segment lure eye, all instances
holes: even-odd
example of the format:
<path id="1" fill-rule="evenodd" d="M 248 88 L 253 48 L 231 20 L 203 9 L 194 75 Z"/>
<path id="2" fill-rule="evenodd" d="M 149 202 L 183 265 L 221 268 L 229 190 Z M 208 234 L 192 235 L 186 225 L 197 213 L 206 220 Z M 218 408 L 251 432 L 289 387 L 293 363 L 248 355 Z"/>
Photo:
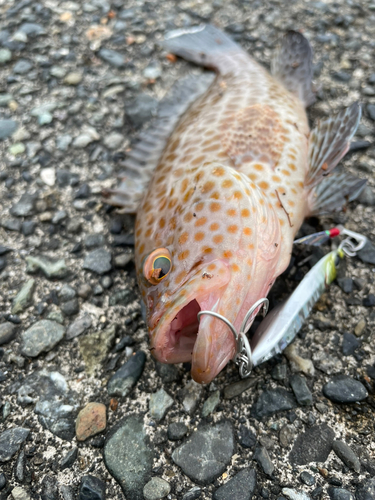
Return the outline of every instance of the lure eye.
<path id="1" fill-rule="evenodd" d="M 146 259 L 144 263 L 143 270 L 144 276 L 150 283 L 155 285 L 161 282 L 165 278 L 167 277 L 171 270 L 172 266 L 171 256 L 169 251 L 165 248 L 161 248 L 152 252 Z"/>

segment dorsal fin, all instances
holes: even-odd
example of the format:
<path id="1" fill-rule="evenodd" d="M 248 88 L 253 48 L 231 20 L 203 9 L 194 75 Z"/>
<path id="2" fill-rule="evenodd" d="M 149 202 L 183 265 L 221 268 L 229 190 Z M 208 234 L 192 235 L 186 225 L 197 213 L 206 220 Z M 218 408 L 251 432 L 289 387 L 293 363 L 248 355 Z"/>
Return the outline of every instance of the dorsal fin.
<path id="1" fill-rule="evenodd" d="M 277 79 L 292 93 L 298 96 L 305 105 L 306 108 L 316 100 L 311 88 L 313 72 L 313 67 L 312 63 L 313 53 L 309 42 L 301 33 L 291 30 L 286 33 L 272 61 L 271 68 L 272 75 Z"/>
<path id="2" fill-rule="evenodd" d="M 333 170 L 349 149 L 351 140 L 358 126 L 361 115 L 361 108 L 358 103 L 354 103 L 349 107 L 339 112 L 336 116 L 327 118 L 320 121 L 310 134 L 308 159 L 309 165 L 309 171 L 305 182 L 305 186 L 311 189 L 316 185 Z"/>
<path id="3" fill-rule="evenodd" d="M 176 83 L 171 90 L 160 102 L 156 119 L 143 131 L 139 134 L 137 143 L 129 153 L 125 161 L 121 163 L 122 170 L 119 176 L 121 181 L 117 189 L 102 191 L 106 202 L 122 208 L 122 212 L 135 213 L 142 197 L 165 148 L 168 140 L 181 116 L 185 113 L 192 103 L 206 91 L 215 78 L 215 73 L 206 72 L 199 75 L 191 75 Z"/>

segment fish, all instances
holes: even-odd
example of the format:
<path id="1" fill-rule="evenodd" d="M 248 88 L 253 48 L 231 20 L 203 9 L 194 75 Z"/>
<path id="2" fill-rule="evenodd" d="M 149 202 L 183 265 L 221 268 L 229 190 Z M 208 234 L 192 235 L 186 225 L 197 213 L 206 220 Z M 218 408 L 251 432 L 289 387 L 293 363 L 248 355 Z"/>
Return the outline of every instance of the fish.
<path id="1" fill-rule="evenodd" d="M 367 182 L 344 172 L 332 172 L 347 151 L 360 119 L 361 107 L 357 102 L 337 114 L 323 119 L 310 131 L 305 109 L 314 101 L 312 50 L 308 40 L 298 31 L 289 31 L 283 38 L 272 62 L 270 73 L 226 34 L 210 24 L 170 33 L 162 43 L 165 50 L 210 70 L 182 81 L 162 100 L 155 122 L 145 130 L 125 161 L 119 187 L 105 193 L 107 201 L 127 212 L 136 212 L 135 243 L 137 278 L 144 306 L 152 356 L 162 363 L 191 363 L 191 376 L 198 383 L 209 384 L 236 354 L 236 341 L 226 323 L 212 315 L 204 314 L 197 319 L 198 312 L 210 311 L 225 317 L 238 330 L 247 312 L 259 299 L 266 297 L 275 280 L 288 267 L 294 238 L 305 217 L 335 211 L 357 196 Z"/>

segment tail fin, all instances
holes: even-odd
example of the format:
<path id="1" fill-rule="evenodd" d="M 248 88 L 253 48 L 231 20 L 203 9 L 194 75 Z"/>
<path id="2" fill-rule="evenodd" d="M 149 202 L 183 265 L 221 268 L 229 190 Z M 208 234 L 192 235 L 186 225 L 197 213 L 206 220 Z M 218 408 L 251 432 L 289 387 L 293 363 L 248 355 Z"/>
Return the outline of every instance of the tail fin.
<path id="1" fill-rule="evenodd" d="M 307 39 L 301 33 L 294 31 L 289 31 L 283 38 L 281 44 L 272 61 L 272 73 L 276 79 L 282 82 L 285 87 L 292 93 L 298 96 L 304 103 L 307 108 L 310 105 L 316 100 L 311 88 L 313 70 L 312 59 L 313 55 L 311 47 Z"/>
<path id="2" fill-rule="evenodd" d="M 222 74 L 227 73 L 236 61 L 232 59 L 234 54 L 241 54 L 248 57 L 241 47 L 240 47 L 224 33 L 212 25 L 205 25 L 183 30 L 175 30 L 167 34 L 165 41 L 161 44 L 166 50 L 187 60 L 206 67 L 218 70 Z"/>

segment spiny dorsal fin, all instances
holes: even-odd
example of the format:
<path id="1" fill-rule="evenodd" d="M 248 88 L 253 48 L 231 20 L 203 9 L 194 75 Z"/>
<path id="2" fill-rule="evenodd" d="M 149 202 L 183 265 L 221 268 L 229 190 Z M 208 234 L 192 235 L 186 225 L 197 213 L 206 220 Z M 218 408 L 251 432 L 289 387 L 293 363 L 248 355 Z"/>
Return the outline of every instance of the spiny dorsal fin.
<path id="1" fill-rule="evenodd" d="M 332 171 L 349 149 L 351 140 L 358 126 L 361 115 L 361 108 L 358 103 L 354 103 L 349 107 L 341 111 L 335 116 L 321 120 L 318 124 L 312 131 L 310 135 L 308 160 L 310 168 L 305 183 L 306 188 L 311 188 L 317 185 L 328 174 Z"/>
<path id="2" fill-rule="evenodd" d="M 122 212 L 134 213 L 147 188 L 149 182 L 165 148 L 168 140 L 181 116 L 185 113 L 192 103 L 206 91 L 213 81 L 215 77 L 214 73 L 206 72 L 199 75 L 192 75 L 176 83 L 168 94 L 160 102 L 156 119 L 138 137 L 138 141 L 134 147 L 129 153 L 125 161 L 121 163 L 122 170 L 118 177 L 122 180 L 116 189 L 103 191 L 103 195 L 108 203 L 122 208 Z"/>
<path id="3" fill-rule="evenodd" d="M 366 179 L 361 179 L 343 171 L 336 171 L 321 181 L 311 192 L 309 196 L 309 211 L 308 216 L 315 216 L 327 214 L 341 210 L 346 203 L 352 201 L 358 197 L 366 185 Z"/>
<path id="4" fill-rule="evenodd" d="M 315 97 L 311 89 L 312 78 L 313 74 L 313 67 L 312 63 L 313 53 L 309 42 L 301 33 L 294 31 L 288 31 L 283 38 L 280 46 L 274 56 L 271 66 L 271 71 L 274 77 L 283 83 L 284 86 L 292 93 L 298 96 L 307 107 L 315 101 Z"/>

